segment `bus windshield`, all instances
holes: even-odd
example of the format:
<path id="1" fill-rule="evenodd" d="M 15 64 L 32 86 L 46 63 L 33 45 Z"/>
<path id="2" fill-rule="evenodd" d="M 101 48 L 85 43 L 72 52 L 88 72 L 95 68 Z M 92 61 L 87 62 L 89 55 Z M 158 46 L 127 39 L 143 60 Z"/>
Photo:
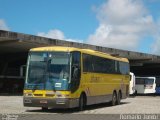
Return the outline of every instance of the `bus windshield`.
<path id="1" fill-rule="evenodd" d="M 29 54 L 28 61 L 28 66 L 27 70 L 26 77 L 25 89 L 44 90 L 67 90 L 69 86 L 70 72 L 70 54 L 66 52 L 32 52 Z"/>
<path id="2" fill-rule="evenodd" d="M 153 85 L 154 83 L 154 79 L 152 78 L 136 78 L 136 84 L 149 85 Z"/>
<path id="3" fill-rule="evenodd" d="M 145 79 L 145 84 L 148 85 L 153 85 L 154 81 L 154 79 Z"/>

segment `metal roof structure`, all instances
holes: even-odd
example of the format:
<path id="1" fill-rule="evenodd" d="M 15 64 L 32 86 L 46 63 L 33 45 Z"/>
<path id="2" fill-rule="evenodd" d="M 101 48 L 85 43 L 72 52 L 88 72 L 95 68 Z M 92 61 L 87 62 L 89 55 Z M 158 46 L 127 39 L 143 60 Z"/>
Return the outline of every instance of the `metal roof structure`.
<path id="1" fill-rule="evenodd" d="M 131 67 L 144 67 L 153 66 L 157 68 L 160 68 L 160 56 L 144 53 L 130 51 L 117 49 L 104 47 L 86 44 L 82 43 L 72 42 L 61 40 L 48 38 L 31 35 L 20 33 L 8 31 L 0 30 L 0 53 L 1 55 L 9 53 L 11 54 L 18 53 L 25 53 L 29 51 L 29 49 L 36 47 L 51 46 L 61 46 L 76 47 L 86 49 L 92 49 L 98 51 L 107 53 L 111 54 L 115 56 L 125 57 L 129 59 Z"/>

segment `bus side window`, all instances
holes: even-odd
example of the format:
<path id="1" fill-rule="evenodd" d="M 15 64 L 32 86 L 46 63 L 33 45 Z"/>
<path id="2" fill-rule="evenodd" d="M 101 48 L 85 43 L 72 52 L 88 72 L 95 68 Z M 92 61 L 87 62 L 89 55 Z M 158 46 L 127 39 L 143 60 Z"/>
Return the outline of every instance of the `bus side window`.
<path id="1" fill-rule="evenodd" d="M 81 67 L 80 69 L 81 63 L 80 65 L 81 61 L 80 63 L 81 59 L 81 55 L 80 52 L 75 51 L 77 52 L 72 52 L 72 58 L 71 73 L 71 91 L 73 92 L 78 89 L 80 83 L 81 71 Z"/>

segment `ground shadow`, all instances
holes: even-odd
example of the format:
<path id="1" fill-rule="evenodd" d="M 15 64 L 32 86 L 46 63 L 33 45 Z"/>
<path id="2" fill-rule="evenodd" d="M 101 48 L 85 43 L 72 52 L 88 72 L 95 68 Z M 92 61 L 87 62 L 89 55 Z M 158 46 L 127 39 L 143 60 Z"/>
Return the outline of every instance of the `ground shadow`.
<path id="1" fill-rule="evenodd" d="M 135 98 L 137 96 L 135 95 L 129 95 L 128 98 Z"/>
<path id="2" fill-rule="evenodd" d="M 145 96 L 148 97 L 146 96 L 155 97 L 159 97 L 160 95 L 160 94 L 152 93 L 150 94 L 136 94 L 135 97 L 138 96 Z"/>
<path id="3" fill-rule="evenodd" d="M 70 109 L 49 109 L 44 111 L 40 109 L 32 110 L 26 110 L 26 112 L 34 112 L 49 113 L 59 113 L 63 114 L 74 113 L 78 113 L 82 111 L 80 111 L 76 108 L 72 108 Z M 85 110 L 83 112 L 90 110 L 92 110 L 108 107 L 114 107 L 110 105 L 112 104 L 108 103 L 100 103 L 102 104 L 98 104 L 86 106 Z M 121 104 L 117 106 L 123 105 L 126 104 L 129 104 L 129 102 L 121 102 Z"/>
<path id="4" fill-rule="evenodd" d="M 23 94 L 21 93 L 0 93 L 0 96 L 23 96 Z"/>

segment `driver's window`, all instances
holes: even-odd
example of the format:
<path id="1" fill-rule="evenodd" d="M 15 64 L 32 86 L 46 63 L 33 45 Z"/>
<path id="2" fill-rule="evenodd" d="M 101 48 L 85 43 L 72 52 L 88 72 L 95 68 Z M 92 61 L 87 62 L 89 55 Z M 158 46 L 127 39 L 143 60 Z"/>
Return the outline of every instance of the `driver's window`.
<path id="1" fill-rule="evenodd" d="M 81 64 L 80 66 L 80 60 L 81 56 L 80 52 L 73 52 L 72 55 L 72 77 L 74 78 L 75 77 L 79 77 L 76 75 L 80 74 L 79 71 L 80 73 L 80 68 Z"/>
<path id="2" fill-rule="evenodd" d="M 81 64 L 80 65 L 81 61 L 80 63 L 81 59 L 81 53 L 76 51 L 77 52 L 72 52 L 72 61 L 71 70 L 72 68 L 71 75 L 71 89 L 73 93 L 77 88 L 78 88 L 80 83 L 81 69 L 80 70 L 81 66 L 80 68 Z"/>
<path id="3" fill-rule="evenodd" d="M 73 52 L 72 55 L 72 65 L 76 65 L 80 67 L 80 52 Z"/>

